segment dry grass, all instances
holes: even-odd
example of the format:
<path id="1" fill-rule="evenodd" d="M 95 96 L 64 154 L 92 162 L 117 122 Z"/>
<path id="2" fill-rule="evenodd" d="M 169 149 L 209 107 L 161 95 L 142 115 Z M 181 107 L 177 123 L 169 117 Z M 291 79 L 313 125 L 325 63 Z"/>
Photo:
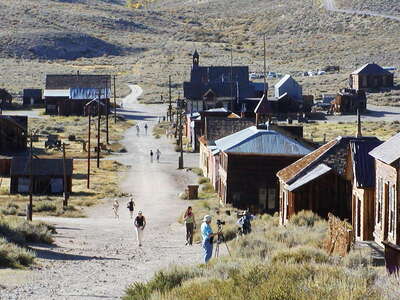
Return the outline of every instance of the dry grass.
<path id="1" fill-rule="evenodd" d="M 304 138 L 311 139 L 317 142 L 322 142 L 325 134 L 326 141 L 332 140 L 338 136 L 356 136 L 357 124 L 354 122 L 325 123 L 320 122 L 316 123 L 304 124 Z M 364 136 L 375 136 L 382 140 L 386 140 L 396 134 L 400 131 L 400 122 L 395 121 L 391 122 L 362 122 L 362 132 Z"/>
<path id="2" fill-rule="evenodd" d="M 84 142 L 87 142 L 88 134 L 88 117 L 74 116 L 64 117 L 66 116 L 45 116 L 42 118 L 29 118 L 29 129 L 39 135 L 39 141 L 33 144 L 35 154 L 44 157 L 62 157 L 62 151 L 55 149 L 45 149 L 45 142 L 49 134 L 58 135 L 62 142 L 66 144 L 66 155 L 70 158 L 86 158 L 88 153 L 84 149 Z M 103 157 L 112 151 L 118 152 L 123 148 L 118 143 L 123 137 L 124 132 L 129 128 L 134 125 L 133 121 L 126 120 L 120 117 L 115 124 L 111 115 L 109 119 L 109 140 L 111 144 L 106 145 L 106 122 L 104 116 L 101 118 L 101 141 L 107 148 L 101 152 Z M 94 148 L 97 144 L 97 118 L 93 118 L 91 130 L 91 148 L 94 156 Z M 72 141 L 68 140 L 70 136 L 74 136 L 76 140 Z"/>
<path id="3" fill-rule="evenodd" d="M 44 215 L 50 215 L 70 217 L 84 217 L 83 207 L 89 207 L 101 203 L 102 199 L 116 197 L 120 194 L 119 189 L 119 172 L 126 170 L 126 167 L 115 161 L 111 160 L 102 160 L 98 170 L 94 159 L 91 163 L 91 181 L 90 188 L 87 190 L 87 162 L 83 160 L 74 160 L 74 173 L 72 183 L 72 192 L 69 199 L 69 207 L 66 211 L 62 207 L 63 196 L 34 196 L 34 210 L 35 214 Z M 0 191 L 0 212 L 4 214 L 13 215 L 24 215 L 26 204 L 28 201 L 28 196 L 19 194 L 9 195 L 9 179 L 3 179 Z"/>

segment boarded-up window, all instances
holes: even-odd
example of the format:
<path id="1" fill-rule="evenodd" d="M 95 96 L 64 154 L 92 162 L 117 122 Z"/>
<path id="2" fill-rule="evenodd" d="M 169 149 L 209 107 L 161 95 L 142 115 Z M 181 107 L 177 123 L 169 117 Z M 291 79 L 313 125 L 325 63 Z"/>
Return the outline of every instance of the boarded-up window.
<path id="1" fill-rule="evenodd" d="M 29 192 L 29 185 L 30 181 L 29 178 L 19 177 L 18 180 L 18 192 L 21 193 L 25 193 Z"/>
<path id="2" fill-rule="evenodd" d="M 389 233 L 394 237 L 395 229 L 395 225 L 396 219 L 395 221 L 396 202 L 396 189 L 395 185 L 392 185 L 389 190 Z"/>
<path id="3" fill-rule="evenodd" d="M 378 180 L 377 201 L 378 199 L 377 208 L 377 223 L 382 225 L 382 209 L 383 209 L 382 205 L 383 201 L 383 180 L 384 179 L 380 178 Z M 382 228 L 382 226 L 381 225 L 381 230 Z"/>

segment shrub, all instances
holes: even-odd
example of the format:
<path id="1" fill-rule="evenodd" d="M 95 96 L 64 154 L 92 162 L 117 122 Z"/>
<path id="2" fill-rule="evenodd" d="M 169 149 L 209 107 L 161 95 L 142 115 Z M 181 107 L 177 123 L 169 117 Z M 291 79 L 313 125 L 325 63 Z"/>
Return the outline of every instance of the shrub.
<path id="1" fill-rule="evenodd" d="M 204 193 L 205 192 L 209 193 L 214 192 L 214 188 L 212 184 L 210 183 L 206 183 L 202 185 L 201 189 Z"/>
<path id="2" fill-rule="evenodd" d="M 368 249 L 359 249 L 357 250 L 352 250 L 344 257 L 342 261 L 343 265 L 347 267 L 347 268 L 354 269 L 365 267 L 367 267 L 371 265 L 371 251 Z"/>
<path id="3" fill-rule="evenodd" d="M 321 217 L 320 217 L 311 211 L 300 211 L 300 212 L 290 218 L 290 223 L 291 223 L 298 226 L 308 226 L 313 227 L 316 222 L 321 220 Z"/>
<path id="4" fill-rule="evenodd" d="M 19 244 L 23 244 L 27 242 L 40 242 L 50 244 L 54 241 L 53 240 L 51 234 L 55 231 L 53 227 L 41 222 L 37 223 L 33 222 L 29 222 L 23 219 L 16 217 L 0 217 L 0 234 L 4 236 L 8 240 L 15 243 Z"/>
<path id="5" fill-rule="evenodd" d="M 319 263 L 326 263 L 329 261 L 329 257 L 326 252 L 321 249 L 316 248 L 307 246 L 298 246 L 294 248 L 285 249 L 277 250 L 272 257 L 272 262 L 296 263 L 314 262 Z"/>
<path id="6" fill-rule="evenodd" d="M 32 251 L 22 248 L 12 243 L 7 242 L 5 239 L 0 237 L 0 267 L 11 268 L 19 268 L 23 266 L 28 266 L 33 263 L 35 255 Z"/>
<path id="7" fill-rule="evenodd" d="M 209 181 L 209 179 L 205 177 L 200 177 L 198 180 L 198 184 L 202 184 L 210 182 Z"/>
<path id="8" fill-rule="evenodd" d="M 33 207 L 33 211 L 36 212 L 53 212 L 57 210 L 57 208 L 56 204 L 50 201 L 39 201 L 35 203 L 34 203 Z"/>

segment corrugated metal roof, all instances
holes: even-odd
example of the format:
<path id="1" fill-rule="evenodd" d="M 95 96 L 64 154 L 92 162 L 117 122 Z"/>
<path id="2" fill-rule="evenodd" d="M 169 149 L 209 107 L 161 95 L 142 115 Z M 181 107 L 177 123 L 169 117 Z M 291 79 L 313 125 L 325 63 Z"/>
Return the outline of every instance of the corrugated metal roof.
<path id="1" fill-rule="evenodd" d="M 288 188 L 289 191 L 293 191 L 298 188 L 302 186 L 327 173 L 333 169 L 325 164 L 318 164 L 313 168 L 307 171 L 306 174 L 301 177 L 289 185 Z"/>
<path id="2" fill-rule="evenodd" d="M 290 155 L 299 156 L 308 154 L 311 150 L 307 148 L 295 140 L 288 137 L 278 132 L 270 130 L 258 129 L 254 126 L 253 126 L 215 141 L 216 146 L 222 151 L 230 153 L 248 153 L 278 155 Z"/>
<path id="3" fill-rule="evenodd" d="M 370 155 L 379 160 L 382 161 L 387 164 L 391 164 L 400 158 L 400 133 L 398 133 L 382 144 L 371 151 L 369 153 Z"/>
<path id="4" fill-rule="evenodd" d="M 355 140 L 350 142 L 350 146 L 354 178 L 357 187 L 360 188 L 375 187 L 375 167 L 374 158 L 368 153 L 373 149 L 380 145 L 382 143 L 379 139 L 371 140 Z"/>
<path id="5" fill-rule="evenodd" d="M 68 98 L 70 97 L 70 93 L 69 89 L 65 89 L 59 90 L 57 89 L 53 90 L 45 89 L 44 92 L 43 96 L 46 97 L 63 97 Z"/>
<path id="6" fill-rule="evenodd" d="M 367 63 L 352 73 L 353 75 L 362 74 L 393 74 L 388 71 L 384 69 L 378 65 L 374 63 Z"/>
<path id="7" fill-rule="evenodd" d="M 105 99 L 110 98 L 111 94 L 111 89 L 107 88 L 108 89 L 84 88 L 73 88 L 69 89 L 69 98 L 72 100 L 83 100 L 99 98 L 99 93 L 100 95 L 100 99 Z"/>

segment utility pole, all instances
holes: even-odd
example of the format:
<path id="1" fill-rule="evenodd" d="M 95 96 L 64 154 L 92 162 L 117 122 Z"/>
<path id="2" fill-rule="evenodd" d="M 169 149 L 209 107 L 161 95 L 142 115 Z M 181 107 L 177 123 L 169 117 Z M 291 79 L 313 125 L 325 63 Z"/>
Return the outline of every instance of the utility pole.
<path id="1" fill-rule="evenodd" d="M 108 146 L 109 142 L 109 107 L 108 90 L 108 83 L 106 79 L 106 83 L 105 85 L 106 89 L 105 91 L 106 109 L 106 143 Z"/>
<path id="2" fill-rule="evenodd" d="M 183 106 L 183 100 L 180 99 L 180 96 L 178 99 L 178 109 L 179 127 L 179 139 L 180 151 L 180 155 L 178 165 L 178 169 L 182 169 L 184 168 L 183 157 L 183 135 L 182 124 Z"/>
<path id="3" fill-rule="evenodd" d="M 88 153 L 87 164 L 87 187 L 89 190 L 90 186 L 90 169 L 91 151 L 91 112 L 90 105 L 88 105 L 89 122 L 88 127 L 88 138 L 87 149 Z"/>
<path id="4" fill-rule="evenodd" d="M 30 146 L 29 165 L 29 202 L 27 208 L 27 216 L 26 216 L 28 221 L 32 221 L 33 213 L 33 169 L 32 165 L 33 161 L 33 152 L 32 154 L 33 147 L 33 143 L 32 134 L 31 132 L 30 139 Z"/>
<path id="5" fill-rule="evenodd" d="M 100 105 L 101 93 L 101 89 L 99 89 L 98 106 L 97 104 L 98 110 L 98 120 L 97 144 L 97 168 L 101 167 L 100 166 L 100 128 L 101 122 L 100 124 L 101 119 L 101 115 L 100 111 L 101 109 Z"/>
<path id="6" fill-rule="evenodd" d="M 117 112 L 116 95 L 116 75 L 114 75 L 113 77 L 113 81 L 114 97 L 114 123 L 118 122 L 117 121 Z"/>
<path id="7" fill-rule="evenodd" d="M 266 38 L 265 33 L 263 37 L 264 45 L 264 77 L 263 75 L 264 79 L 264 92 L 265 98 L 267 93 L 266 76 Z"/>
<path id="8" fill-rule="evenodd" d="M 233 106 L 233 47 L 231 43 L 230 59 L 231 57 L 230 66 L 230 79 L 231 95 L 231 111 L 234 111 Z"/>
<path id="9" fill-rule="evenodd" d="M 64 196 L 63 207 L 64 209 L 68 207 L 68 200 L 69 196 L 67 178 L 66 161 L 66 154 L 65 147 L 65 143 L 63 143 L 63 170 L 64 180 L 63 184 L 64 190 Z"/>
<path id="10" fill-rule="evenodd" d="M 168 121 L 168 115 L 169 117 L 169 121 L 172 122 L 172 99 L 171 82 L 171 75 L 169 75 L 169 101 L 168 114 L 167 119 Z"/>

